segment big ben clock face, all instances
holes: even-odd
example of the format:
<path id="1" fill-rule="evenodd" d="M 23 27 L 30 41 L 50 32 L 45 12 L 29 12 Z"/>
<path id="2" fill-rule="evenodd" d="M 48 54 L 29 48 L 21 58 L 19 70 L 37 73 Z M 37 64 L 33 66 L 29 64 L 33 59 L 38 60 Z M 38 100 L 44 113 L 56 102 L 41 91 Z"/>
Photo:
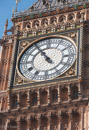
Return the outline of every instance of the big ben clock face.
<path id="1" fill-rule="evenodd" d="M 20 56 L 18 63 L 18 68 L 21 75 L 26 79 L 36 81 L 43 81 L 52 79 L 61 75 L 67 71 L 74 63 L 76 59 L 77 54 L 76 47 L 76 46 L 73 41 L 61 36 L 59 37 L 53 36 L 55 37 L 48 37 L 37 41 L 33 43 L 25 49 L 21 55 Z"/>

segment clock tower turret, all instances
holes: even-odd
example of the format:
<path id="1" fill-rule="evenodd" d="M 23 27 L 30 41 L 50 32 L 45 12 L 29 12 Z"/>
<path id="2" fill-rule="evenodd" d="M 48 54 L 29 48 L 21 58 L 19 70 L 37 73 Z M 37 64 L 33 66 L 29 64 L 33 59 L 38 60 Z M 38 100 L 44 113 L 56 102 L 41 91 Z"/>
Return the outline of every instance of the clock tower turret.
<path id="1" fill-rule="evenodd" d="M 89 103 L 89 61 L 88 63 L 89 55 L 89 30 L 88 32 L 89 24 L 89 1 L 79 0 L 70 0 L 72 1 L 64 0 L 37 0 L 29 9 L 22 12 L 14 12 L 12 16 L 13 27 L 11 29 L 7 30 L 7 25 L 4 33 L 3 40 L 0 40 L 0 43 L 2 47 L 1 62 L 0 85 L 0 110 L 1 114 L 0 129 L 4 130 L 21 130 L 57 130 L 87 130 L 89 126 L 89 109 L 88 111 Z M 7 35 L 7 32 L 11 31 L 13 35 Z"/>

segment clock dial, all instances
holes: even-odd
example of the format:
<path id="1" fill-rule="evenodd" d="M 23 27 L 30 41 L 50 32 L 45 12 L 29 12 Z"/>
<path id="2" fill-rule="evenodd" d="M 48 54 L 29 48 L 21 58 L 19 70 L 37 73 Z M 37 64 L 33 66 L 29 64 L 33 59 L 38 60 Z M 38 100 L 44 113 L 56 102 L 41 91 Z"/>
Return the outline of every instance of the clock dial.
<path id="1" fill-rule="evenodd" d="M 37 42 L 36 42 L 27 48 L 22 54 L 19 60 L 18 64 L 20 73 L 26 78 L 30 80 L 39 81 L 44 80 L 48 80 L 61 75 L 64 73 L 72 66 L 76 59 L 76 48 L 75 44 L 71 41 L 65 38 L 61 37 L 50 37 L 42 40 L 40 40 Z"/>

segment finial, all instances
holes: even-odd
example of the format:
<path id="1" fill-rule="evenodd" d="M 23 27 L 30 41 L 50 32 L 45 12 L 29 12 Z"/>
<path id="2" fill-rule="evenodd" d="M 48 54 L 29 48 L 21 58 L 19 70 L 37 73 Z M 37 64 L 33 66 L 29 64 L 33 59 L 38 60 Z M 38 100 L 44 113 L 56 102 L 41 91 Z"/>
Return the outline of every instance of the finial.
<path id="1" fill-rule="evenodd" d="M 6 21 L 5 25 L 8 26 L 8 19 L 6 19 Z"/>
<path id="2" fill-rule="evenodd" d="M 14 13 L 14 6 L 12 10 L 12 16 Z"/>
<path id="3" fill-rule="evenodd" d="M 6 19 L 5 26 L 4 35 L 7 35 L 7 31 L 8 23 L 8 19 Z"/>
<path id="4" fill-rule="evenodd" d="M 20 1 L 21 0 L 16 0 L 16 7 L 15 12 L 17 12 L 17 8 L 18 4 Z"/>

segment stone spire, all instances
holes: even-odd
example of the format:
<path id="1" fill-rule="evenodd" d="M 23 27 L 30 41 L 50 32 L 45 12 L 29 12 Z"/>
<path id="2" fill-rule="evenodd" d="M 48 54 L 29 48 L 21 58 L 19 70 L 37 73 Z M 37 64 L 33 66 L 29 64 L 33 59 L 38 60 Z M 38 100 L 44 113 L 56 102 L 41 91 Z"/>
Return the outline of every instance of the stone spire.
<path id="1" fill-rule="evenodd" d="M 4 35 L 7 35 L 7 30 L 8 24 L 8 20 L 7 18 L 5 25 Z"/>
<path id="2" fill-rule="evenodd" d="M 14 8 L 13 6 L 12 15 L 14 14 Z"/>
<path id="3" fill-rule="evenodd" d="M 21 0 L 16 0 L 16 7 L 15 12 L 17 12 L 17 8 L 18 4 L 20 1 Z"/>

